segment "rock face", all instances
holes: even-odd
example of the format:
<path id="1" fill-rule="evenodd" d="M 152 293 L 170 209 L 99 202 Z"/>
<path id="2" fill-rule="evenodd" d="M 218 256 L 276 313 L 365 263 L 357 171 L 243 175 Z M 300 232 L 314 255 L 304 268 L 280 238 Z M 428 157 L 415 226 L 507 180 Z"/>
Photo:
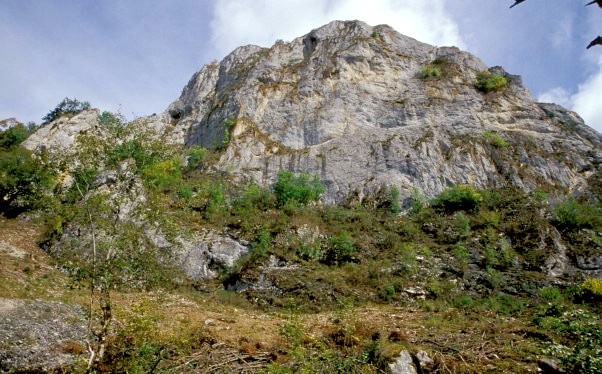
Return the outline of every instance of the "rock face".
<path id="1" fill-rule="evenodd" d="M 530 190 L 544 185 L 564 192 L 581 188 L 587 178 L 597 170 L 602 159 L 600 134 L 587 127 L 577 115 L 556 105 L 537 103 L 522 85 L 520 77 L 510 75 L 497 67 L 488 70 L 506 77 L 510 85 L 501 91 L 484 94 L 475 88 L 476 74 L 489 68 L 479 59 L 454 47 L 434 47 L 401 35 L 388 26 L 371 27 L 359 21 L 335 21 L 289 43 L 279 42 L 269 49 L 252 46 L 239 47 L 219 63 L 209 64 L 193 76 L 180 97 L 162 115 L 149 118 L 150 125 L 172 142 L 226 149 L 216 167 L 237 177 L 265 184 L 273 183 L 278 170 L 305 171 L 319 175 L 327 187 L 326 202 L 340 202 L 354 195 L 360 198 L 390 185 L 398 186 L 406 198 L 414 187 L 431 196 L 454 184 L 465 183 L 481 187 L 512 185 Z M 436 66 L 442 75 L 431 79 L 422 78 L 421 69 L 428 65 Z"/>
<path id="2" fill-rule="evenodd" d="M 71 117 L 67 116 L 62 117 L 45 126 L 43 126 L 25 140 L 22 145 L 26 148 L 32 150 L 43 148 L 52 148 L 62 150 L 70 150 L 76 142 L 78 135 L 87 133 L 99 135 L 103 133 L 98 122 L 100 111 L 96 109 L 89 109 Z"/>

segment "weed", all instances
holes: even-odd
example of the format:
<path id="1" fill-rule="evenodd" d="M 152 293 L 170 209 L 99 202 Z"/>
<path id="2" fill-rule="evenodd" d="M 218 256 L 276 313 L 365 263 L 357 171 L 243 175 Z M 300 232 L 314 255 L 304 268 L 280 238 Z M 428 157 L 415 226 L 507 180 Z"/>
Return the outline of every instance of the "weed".
<path id="1" fill-rule="evenodd" d="M 581 284 L 582 296 L 584 300 L 598 301 L 602 301 L 602 280 L 595 278 L 588 278 Z"/>
<path id="2" fill-rule="evenodd" d="M 544 287 L 539 290 L 539 295 L 544 301 L 549 302 L 558 302 L 562 300 L 562 296 L 561 292 L 558 288 L 551 286 L 547 286 L 549 287 Z"/>
<path id="3" fill-rule="evenodd" d="M 423 79 L 430 79 L 437 78 L 441 76 L 441 71 L 438 67 L 433 64 L 429 64 L 421 68 L 420 73 L 420 77 Z"/>
<path id="4" fill-rule="evenodd" d="M 481 193 L 474 188 L 468 185 L 463 185 L 461 184 L 447 189 L 440 194 L 432 201 L 431 206 L 436 209 L 440 209 L 449 212 L 461 210 L 469 211 L 474 210 L 479 206 L 483 199 Z"/>
<path id="5" fill-rule="evenodd" d="M 454 246 L 453 253 L 456 260 L 462 264 L 467 265 L 468 265 L 468 261 L 470 258 L 470 251 L 466 248 L 462 242 L 457 242 Z"/>
<path id="6" fill-rule="evenodd" d="M 224 126 L 224 130 L 221 146 L 222 148 L 227 146 L 229 144 L 231 135 L 231 130 L 234 126 L 236 124 L 236 120 L 231 118 L 224 120 L 223 124 Z"/>
<path id="7" fill-rule="evenodd" d="M 554 223 L 560 228 L 569 231 L 573 231 L 585 228 L 594 228 L 602 226 L 602 208 L 591 204 L 582 203 L 573 198 L 571 198 L 558 205 L 554 211 Z"/>
<path id="8" fill-rule="evenodd" d="M 418 214 L 429 205 L 428 200 L 424 194 L 418 189 L 414 187 L 411 192 L 410 213 L 412 215 L 416 215 Z"/>
<path id="9" fill-rule="evenodd" d="M 507 148 L 508 146 L 508 142 L 497 133 L 492 131 L 487 131 L 482 134 L 483 139 L 484 139 L 490 144 L 497 148 Z"/>
<path id="10" fill-rule="evenodd" d="M 400 197 L 400 189 L 394 186 L 389 189 L 387 199 L 387 205 L 389 212 L 395 215 L 399 214 L 401 212 Z"/>
<path id="11" fill-rule="evenodd" d="M 477 73 L 475 87 L 480 91 L 486 93 L 497 91 L 501 90 L 507 87 L 509 81 L 505 77 L 500 75 L 494 74 L 488 71 L 482 71 Z"/>
<path id="12" fill-rule="evenodd" d="M 274 191 L 277 200 L 278 206 L 283 207 L 288 203 L 304 205 L 305 205 L 313 201 L 317 201 L 325 189 L 323 185 L 317 176 L 312 176 L 306 173 L 300 173 L 299 175 L 295 175 L 291 172 L 286 170 L 281 170 L 278 174 L 278 179 L 274 187 Z"/>
<path id="13" fill-rule="evenodd" d="M 326 264 L 333 265 L 338 265 L 345 262 L 353 261 L 355 253 L 357 252 L 354 241 L 349 232 L 343 230 L 338 234 L 330 237 L 324 260 Z"/>
<path id="14" fill-rule="evenodd" d="M 198 168 L 202 165 L 206 158 L 209 151 L 203 147 L 196 145 L 190 146 L 192 147 L 187 148 L 185 153 L 186 155 L 186 168 L 189 170 L 193 170 Z"/>

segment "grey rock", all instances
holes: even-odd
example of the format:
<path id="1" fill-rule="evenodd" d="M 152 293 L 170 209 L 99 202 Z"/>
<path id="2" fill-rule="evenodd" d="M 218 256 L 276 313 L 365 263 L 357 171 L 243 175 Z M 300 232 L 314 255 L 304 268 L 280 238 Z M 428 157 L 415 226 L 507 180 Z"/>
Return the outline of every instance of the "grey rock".
<path id="1" fill-rule="evenodd" d="M 566 246 L 562 243 L 561 236 L 557 229 L 552 227 L 548 229 L 547 235 L 542 236 L 542 250 L 546 245 L 545 239 L 550 239 L 547 241 L 551 241 L 552 252 L 547 259 L 544 266 L 544 270 L 546 274 L 552 277 L 558 277 L 562 275 L 566 272 L 568 264 L 570 263 L 567 257 L 566 250 Z"/>
<path id="2" fill-rule="evenodd" d="M 63 116 L 48 124 L 41 127 L 27 138 L 22 145 L 29 150 L 52 149 L 73 153 L 77 138 L 81 134 L 86 134 L 102 136 L 104 133 L 98 122 L 98 117 L 101 112 L 97 109 L 90 109 L 82 112 L 72 117 L 67 116 Z"/>
<path id="3" fill-rule="evenodd" d="M 467 183 L 481 188 L 512 185 L 529 191 L 543 185 L 560 190 L 574 190 L 584 185 L 586 179 L 600 168 L 602 144 L 600 134 L 587 127 L 576 114 L 556 105 L 536 103 L 522 84 L 520 77 L 508 74 L 500 67 L 490 68 L 492 72 L 506 76 L 510 83 L 504 92 L 484 94 L 474 88 L 475 74 L 488 68 L 479 59 L 454 47 L 434 47 L 399 34 L 386 25 L 372 27 L 358 21 L 344 22 L 335 21 L 289 43 L 277 43 L 269 49 L 252 46 L 239 47 L 219 63 L 211 63 L 194 75 L 179 97 L 163 115 L 155 117 L 150 125 L 171 142 L 222 148 L 226 130 L 230 132 L 230 141 L 215 168 L 240 179 L 272 184 L 279 169 L 309 172 L 320 176 L 326 186 L 325 202 L 341 202 L 353 195 L 362 198 L 390 186 L 400 187 L 402 199 L 408 199 L 413 187 L 431 197 L 452 184 Z M 419 77 L 420 68 L 431 63 L 438 63 L 444 73 L 440 79 L 424 80 Z M 503 148 L 491 144 L 483 134 L 497 133 L 510 146 Z M 227 119 L 236 120 L 231 130 L 223 124 Z"/>
<path id="4" fill-rule="evenodd" d="M 416 360 L 418 361 L 419 367 L 422 373 L 423 372 L 427 371 L 430 369 L 434 366 L 434 360 L 429 356 L 427 352 L 421 350 L 416 353 Z"/>
<path id="5" fill-rule="evenodd" d="M 87 332 L 85 312 L 81 307 L 57 302 L 34 300 L 6 299 L 0 298 L 0 363 L 0 371 L 17 372 L 53 372 L 57 370 L 67 368 L 74 363 L 78 356 L 85 352 Z"/>
<path id="6" fill-rule="evenodd" d="M 248 252 L 249 248 L 246 242 L 239 241 L 227 235 L 221 234 L 214 231 L 209 231 L 197 234 L 195 238 L 181 241 L 182 247 L 180 254 L 181 262 L 181 266 L 187 276 L 191 279 L 198 280 L 216 277 L 220 269 L 231 267 L 235 261 Z"/>
<path id="7" fill-rule="evenodd" d="M 395 362 L 389 365 L 390 370 L 392 374 L 417 374 L 417 370 L 413 362 L 412 356 L 408 350 L 403 350 L 398 357 Z"/>
<path id="8" fill-rule="evenodd" d="M 546 374 L 562 374 L 566 372 L 559 366 L 559 365 L 555 360 L 548 358 L 541 358 L 538 362 L 538 367 L 541 373 Z"/>

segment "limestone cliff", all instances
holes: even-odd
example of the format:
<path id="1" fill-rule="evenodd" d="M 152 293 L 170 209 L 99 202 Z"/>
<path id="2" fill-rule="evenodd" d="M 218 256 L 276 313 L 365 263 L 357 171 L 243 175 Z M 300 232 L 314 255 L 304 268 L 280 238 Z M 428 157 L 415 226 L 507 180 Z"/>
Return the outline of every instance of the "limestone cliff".
<path id="1" fill-rule="evenodd" d="M 598 169 L 602 158 L 600 134 L 585 125 L 576 114 L 556 105 L 537 103 L 522 85 L 520 77 L 508 74 L 498 67 L 488 69 L 506 77 L 510 85 L 501 91 L 484 94 L 475 88 L 475 75 L 489 68 L 477 58 L 454 47 L 434 47 L 402 35 L 386 25 L 372 27 L 358 21 L 335 21 L 289 43 L 279 41 L 271 48 L 248 46 L 238 48 L 220 62 L 207 65 L 193 76 L 178 99 L 161 115 L 150 118 L 151 125 L 172 142 L 225 149 L 216 167 L 239 178 L 270 184 L 281 168 L 318 174 L 327 186 L 326 201 L 341 201 L 355 195 L 360 198 L 388 186 L 398 186 L 406 198 L 414 187 L 431 197 L 452 184 L 465 183 L 481 187 L 512 185 L 529 190 L 545 187 L 566 192 L 578 189 Z M 421 69 L 429 65 L 435 65 L 442 73 L 438 78 L 421 78 Z"/>

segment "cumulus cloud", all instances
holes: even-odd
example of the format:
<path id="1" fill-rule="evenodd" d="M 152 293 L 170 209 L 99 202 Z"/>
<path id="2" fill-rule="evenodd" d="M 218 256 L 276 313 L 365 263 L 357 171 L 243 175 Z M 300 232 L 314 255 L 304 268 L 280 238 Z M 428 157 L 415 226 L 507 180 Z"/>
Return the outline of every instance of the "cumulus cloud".
<path id="1" fill-rule="evenodd" d="M 445 0 L 374 0 L 368 3 L 363 0 L 287 0 L 219 0 L 214 3 L 213 18 L 211 22 L 212 42 L 217 54 L 222 57 L 240 45 L 251 44 L 270 46 L 277 39 L 289 40 L 307 33 L 311 30 L 334 20 L 361 20 L 371 25 L 388 24 L 398 31 L 421 41 L 436 45 L 455 45 L 463 48 L 465 44 L 460 35 L 457 25 L 444 7 Z"/>
<path id="2" fill-rule="evenodd" d="M 602 107 L 600 104 L 600 98 L 602 98 L 602 57 L 600 57 L 598 63 L 598 70 L 587 78 L 584 83 L 578 86 L 577 92 L 572 93 L 561 87 L 557 87 L 546 92 L 539 96 L 538 100 L 544 102 L 554 102 L 569 108 L 579 114 L 584 120 L 586 124 L 602 133 Z"/>

